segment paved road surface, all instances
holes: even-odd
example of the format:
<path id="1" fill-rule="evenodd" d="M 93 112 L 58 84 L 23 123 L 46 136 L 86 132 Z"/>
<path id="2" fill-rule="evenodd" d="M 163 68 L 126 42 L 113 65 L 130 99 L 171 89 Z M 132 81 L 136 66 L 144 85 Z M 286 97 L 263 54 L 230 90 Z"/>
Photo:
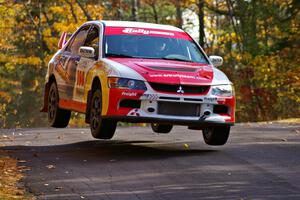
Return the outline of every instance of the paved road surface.
<path id="1" fill-rule="evenodd" d="M 265 199 L 300 199 L 300 125 L 296 126 L 273 124 L 244 124 L 233 127 L 229 142 L 223 147 L 214 147 L 204 144 L 201 132 L 188 130 L 184 127 L 176 127 L 170 134 L 164 135 L 153 134 L 150 128 L 119 128 L 113 140 L 109 141 L 93 140 L 88 129 L 53 129 L 49 128 L 10 130 L 0 130 L 2 138 L 1 144 L 6 145 L 5 149 L 11 150 L 12 155 L 21 160 L 20 165 L 24 165 L 30 168 L 24 181 L 25 187 L 40 199 L 48 199 L 55 200 L 66 199 L 145 200 L 152 199 L 163 200 L 210 199 L 219 200 L 228 199 L 232 200 Z"/>

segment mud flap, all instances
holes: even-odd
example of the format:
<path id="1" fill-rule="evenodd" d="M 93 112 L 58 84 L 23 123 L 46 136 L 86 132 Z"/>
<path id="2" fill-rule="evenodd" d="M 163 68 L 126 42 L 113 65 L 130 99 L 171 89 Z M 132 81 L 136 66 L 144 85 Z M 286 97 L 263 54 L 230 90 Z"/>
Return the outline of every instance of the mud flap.
<path id="1" fill-rule="evenodd" d="M 88 91 L 87 102 L 86 110 L 85 114 L 86 112 L 85 117 L 85 122 L 89 124 L 90 122 L 90 103 L 92 96 L 92 91 L 90 90 Z"/>
<path id="2" fill-rule="evenodd" d="M 43 106 L 40 111 L 41 112 L 48 112 L 48 99 L 49 87 L 49 83 L 47 83 L 45 84 L 44 93 L 44 99 Z"/>

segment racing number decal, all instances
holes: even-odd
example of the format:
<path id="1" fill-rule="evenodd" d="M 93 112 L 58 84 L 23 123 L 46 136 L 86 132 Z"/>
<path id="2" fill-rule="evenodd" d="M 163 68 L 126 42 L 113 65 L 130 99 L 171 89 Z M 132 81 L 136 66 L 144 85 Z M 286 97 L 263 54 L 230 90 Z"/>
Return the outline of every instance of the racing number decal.
<path id="1" fill-rule="evenodd" d="M 79 70 L 77 72 L 77 86 L 84 86 L 84 81 L 85 77 L 84 79 L 85 73 L 86 72 Z"/>

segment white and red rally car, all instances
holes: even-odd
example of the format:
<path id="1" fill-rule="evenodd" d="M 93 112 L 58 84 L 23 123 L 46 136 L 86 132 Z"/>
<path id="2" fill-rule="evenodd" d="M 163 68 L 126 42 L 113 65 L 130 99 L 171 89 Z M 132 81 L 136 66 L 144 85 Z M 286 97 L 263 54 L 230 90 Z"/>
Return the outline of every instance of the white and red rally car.
<path id="1" fill-rule="evenodd" d="M 136 22 L 114 21 L 92 21 L 83 24 L 66 43 L 66 32 L 62 36 L 59 43 L 59 49 L 49 63 L 46 79 L 43 111 L 48 113 L 49 124 L 53 127 L 67 127 L 71 111 L 84 113 L 86 117 L 86 122 L 90 124 L 92 134 L 95 138 L 108 139 L 112 138 L 118 121 L 151 123 L 152 130 L 159 133 L 167 133 L 171 131 L 173 125 L 184 125 L 191 129 L 203 130 L 204 141 L 210 145 L 222 145 L 226 143 L 230 132 L 230 126 L 234 124 L 235 118 L 235 100 L 233 86 L 224 73 L 216 68 L 224 62 L 220 56 L 207 56 L 201 48 L 187 33 L 180 29 L 172 26 Z"/>

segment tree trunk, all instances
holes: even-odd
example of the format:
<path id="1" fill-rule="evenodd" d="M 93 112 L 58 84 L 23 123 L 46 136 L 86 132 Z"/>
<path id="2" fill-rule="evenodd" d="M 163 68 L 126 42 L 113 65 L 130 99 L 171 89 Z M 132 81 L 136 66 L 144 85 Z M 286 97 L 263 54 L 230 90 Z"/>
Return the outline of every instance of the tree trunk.
<path id="1" fill-rule="evenodd" d="M 88 21 L 92 21 L 93 20 L 86 8 L 84 8 L 84 7 L 79 0 L 76 0 L 76 2 L 80 8 L 82 10 Z"/>
<path id="2" fill-rule="evenodd" d="M 204 47 L 205 41 L 205 36 L 204 27 L 205 29 L 204 22 L 204 0 L 199 0 L 198 5 L 198 11 L 199 27 L 199 43 L 201 47 Z"/>
<path id="3" fill-rule="evenodd" d="M 150 5 L 152 9 L 155 22 L 156 23 L 158 23 L 159 19 L 158 21 L 158 15 L 155 4 L 154 2 L 150 4 Z"/>
<path id="4" fill-rule="evenodd" d="M 137 12 L 138 11 L 137 4 L 137 0 L 131 0 L 131 20 L 134 21 L 138 21 Z"/>
<path id="5" fill-rule="evenodd" d="M 112 6 L 111 10 L 112 8 L 113 18 L 115 20 L 121 20 L 122 16 L 121 11 L 121 1 L 119 0 L 112 0 Z"/>
<path id="6" fill-rule="evenodd" d="M 182 28 L 183 22 L 182 16 L 182 12 L 181 7 L 180 0 L 176 0 L 175 4 L 176 8 L 176 19 L 177 27 Z"/>

